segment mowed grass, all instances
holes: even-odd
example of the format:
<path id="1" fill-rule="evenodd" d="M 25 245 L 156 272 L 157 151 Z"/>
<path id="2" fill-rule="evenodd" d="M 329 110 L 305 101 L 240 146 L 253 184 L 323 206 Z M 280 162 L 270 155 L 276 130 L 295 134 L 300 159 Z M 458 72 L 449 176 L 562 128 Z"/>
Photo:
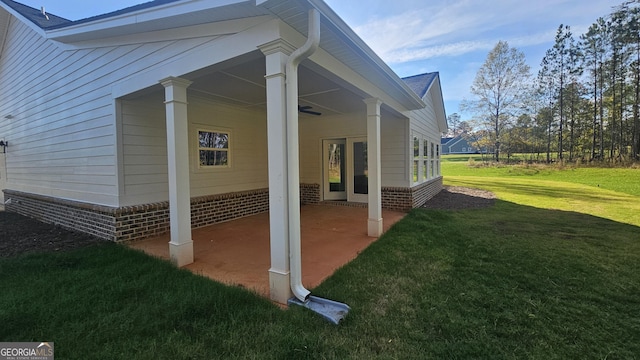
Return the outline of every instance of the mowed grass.
<path id="1" fill-rule="evenodd" d="M 582 203 L 606 212 L 610 203 L 623 203 L 628 195 L 637 200 L 637 195 L 580 184 L 547 179 L 536 184 L 537 178 L 517 176 L 486 176 L 480 172 L 471 177 L 459 175 L 446 182 L 492 189 L 501 197 L 492 208 L 460 211 L 414 210 L 351 263 L 342 268 L 312 292 L 316 295 L 348 303 L 353 310 L 339 327 L 302 308 L 283 309 L 243 289 L 221 285 L 119 245 L 107 244 L 66 253 L 40 254 L 0 260 L 0 341 L 54 341 L 58 359 L 213 359 L 217 358 L 298 359 L 346 358 L 363 359 L 635 359 L 640 353 L 640 227 L 618 217 L 588 214 Z M 512 185 L 512 178 L 534 181 Z M 558 203 L 577 202 L 563 210 Z"/>
<path id="2" fill-rule="evenodd" d="M 547 209 L 556 209 L 584 213 L 638 226 L 640 226 L 640 168 L 561 167 L 541 165 L 501 165 L 479 166 L 477 161 L 464 161 L 465 156 L 449 156 L 443 158 L 442 171 L 447 185 L 465 186 L 490 190 L 496 193 L 500 199 L 524 205 L 534 206 Z"/>

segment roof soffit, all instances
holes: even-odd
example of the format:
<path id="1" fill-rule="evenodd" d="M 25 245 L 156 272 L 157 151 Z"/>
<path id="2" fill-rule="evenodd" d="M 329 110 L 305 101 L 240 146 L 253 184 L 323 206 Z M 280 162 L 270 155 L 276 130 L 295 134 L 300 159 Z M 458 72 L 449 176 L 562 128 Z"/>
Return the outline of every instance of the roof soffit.
<path id="1" fill-rule="evenodd" d="M 391 95 L 408 110 L 422 109 L 425 105 L 421 98 L 416 94 L 373 52 L 328 5 L 321 0 L 295 1 L 281 0 L 266 0 L 262 5 L 303 36 L 307 36 L 307 12 L 313 6 L 321 12 L 321 32 L 320 47 L 353 70 Z"/>

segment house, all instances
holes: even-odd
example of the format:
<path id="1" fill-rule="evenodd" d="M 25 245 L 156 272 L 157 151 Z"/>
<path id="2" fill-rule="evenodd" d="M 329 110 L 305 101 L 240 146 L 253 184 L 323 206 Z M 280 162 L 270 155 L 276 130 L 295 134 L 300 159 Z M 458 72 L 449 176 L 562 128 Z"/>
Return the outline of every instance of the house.
<path id="1" fill-rule="evenodd" d="M 170 250 L 172 259 L 179 267 L 194 261 L 190 229 L 263 212 L 270 213 L 271 265 L 270 273 L 271 298 L 286 302 L 296 258 L 293 254 L 299 246 L 299 205 L 330 201 L 367 203 L 369 236 L 379 236 L 382 230 L 381 208 L 405 210 L 419 206 L 442 189 L 439 135 L 447 126 L 438 73 L 422 74 L 402 81 L 322 0 L 158 0 L 74 22 L 10 0 L 0 0 L 0 139 L 8 144 L 2 158 L 0 177 L 6 211 L 12 211 L 116 241 L 127 241 L 171 232 Z"/>
<path id="2" fill-rule="evenodd" d="M 459 134 L 453 137 L 445 137 L 441 139 L 442 154 L 473 154 L 482 152 L 486 153 L 486 148 L 480 148 L 465 134 Z"/>

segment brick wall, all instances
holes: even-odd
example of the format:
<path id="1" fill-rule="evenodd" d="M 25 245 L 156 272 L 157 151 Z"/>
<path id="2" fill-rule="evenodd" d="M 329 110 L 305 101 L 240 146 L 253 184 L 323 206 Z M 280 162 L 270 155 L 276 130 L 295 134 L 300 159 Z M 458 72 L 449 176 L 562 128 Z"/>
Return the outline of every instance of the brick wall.
<path id="1" fill-rule="evenodd" d="M 421 207 L 427 201 L 433 197 L 441 191 L 443 187 L 443 177 L 438 177 L 427 182 L 419 185 L 412 188 L 412 208 Z"/>
<path id="2" fill-rule="evenodd" d="M 6 206 L 6 211 L 17 213 L 37 219 L 44 222 L 56 224 L 66 228 L 83 232 L 105 239 L 113 241 L 124 241 L 135 240 L 163 234 L 170 230 L 169 215 L 169 203 L 165 202 L 123 207 L 109 207 L 8 190 L 5 190 L 5 199 L 12 199 Z M 268 211 L 268 188 L 250 191 L 191 198 L 191 205 L 192 227 L 195 228 Z"/>
<path id="3" fill-rule="evenodd" d="M 191 200 L 191 218 L 192 228 L 196 228 L 227 221 L 260 213 L 269 211 L 269 193 L 267 188 L 244 192 L 237 192 L 193 198 Z"/>
<path id="4" fill-rule="evenodd" d="M 320 184 L 300 184 L 300 200 L 302 204 L 316 204 L 320 202 Z"/>
<path id="5" fill-rule="evenodd" d="M 66 228 L 84 232 L 104 239 L 115 240 L 116 226 L 116 221 L 115 217 L 116 209 L 108 207 L 60 199 L 44 196 L 24 193 L 8 190 L 4 190 L 5 202 L 5 210 L 9 212 L 13 212 L 39 220 L 43 222 L 56 224 Z"/>
<path id="6" fill-rule="evenodd" d="M 110 207 L 8 190 L 4 190 L 5 200 L 10 200 L 5 207 L 6 211 L 18 213 L 48 223 L 56 224 L 66 228 L 83 232 L 112 241 L 130 241 L 164 234 L 170 230 L 169 215 L 169 202 L 164 202 L 122 207 Z M 268 188 L 249 191 L 199 197 L 191 199 L 191 213 L 192 229 L 268 211 L 269 207 Z M 386 209 L 405 211 L 421 206 L 442 189 L 442 177 L 411 188 L 402 188 L 382 187 L 382 207 Z M 316 184 L 301 184 L 300 191 L 302 204 L 314 204 L 320 202 L 320 186 Z"/>
<path id="7" fill-rule="evenodd" d="M 382 199 L 382 208 L 391 210 L 400 211 L 409 211 L 412 207 L 411 189 L 402 187 L 382 187 L 381 191 Z"/>
<path id="8" fill-rule="evenodd" d="M 414 208 L 421 207 L 426 201 L 430 199 L 442 190 L 442 177 L 437 178 L 411 188 L 397 187 L 382 187 L 382 207 L 386 209 L 401 211 L 408 211 Z"/>

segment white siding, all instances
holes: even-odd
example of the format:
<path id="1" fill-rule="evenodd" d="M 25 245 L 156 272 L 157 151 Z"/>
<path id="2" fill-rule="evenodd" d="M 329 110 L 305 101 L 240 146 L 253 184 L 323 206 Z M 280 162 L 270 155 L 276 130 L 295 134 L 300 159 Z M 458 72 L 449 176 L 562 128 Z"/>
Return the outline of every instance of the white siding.
<path id="1" fill-rule="evenodd" d="M 366 112 L 335 116 L 301 116 L 300 119 L 299 131 L 300 135 L 299 141 L 300 149 L 300 183 L 313 183 L 322 184 L 322 139 L 337 139 L 342 138 L 366 136 Z"/>
<path id="2" fill-rule="evenodd" d="M 366 137 L 367 133 L 366 126 L 366 112 L 345 115 L 328 117 L 300 117 L 300 166 L 301 182 L 322 184 L 323 180 L 322 173 L 323 168 L 322 159 L 322 139 L 336 139 L 354 137 Z M 382 186 L 409 186 L 406 165 L 407 146 L 405 146 L 408 121 L 383 115 L 381 119 L 381 158 Z"/>
<path id="3" fill-rule="evenodd" d="M 115 126 L 114 103 L 111 94 L 112 86 L 132 75 L 167 63 L 189 51 L 194 50 L 215 41 L 215 37 L 198 38 L 77 50 L 63 50 L 52 42 L 44 39 L 18 20 L 12 19 L 9 25 L 4 50 L 0 59 L 0 133 L 11 144 L 6 158 L 8 178 L 7 187 L 16 190 L 113 206 L 119 206 Z M 13 119 L 5 119 L 10 114 Z"/>
<path id="4" fill-rule="evenodd" d="M 409 119 L 382 117 L 381 122 L 381 157 L 382 187 L 408 187 L 409 185 L 407 154 L 409 147 L 407 143 Z"/>
<path id="5" fill-rule="evenodd" d="M 410 165 L 407 172 L 411 177 L 411 182 L 414 186 L 427 180 L 423 179 L 424 165 L 424 161 L 422 158 L 418 164 L 418 178 L 417 182 L 413 182 L 413 136 L 417 136 L 420 140 L 420 152 L 423 153 L 423 141 L 426 140 L 430 143 L 435 143 L 438 147 L 440 144 L 441 134 L 438 125 L 436 112 L 433 101 L 432 92 L 435 91 L 432 87 L 423 98 L 426 105 L 423 109 L 412 111 L 408 113 L 411 120 L 410 130 L 409 134 L 410 140 L 406 147 L 409 152 L 406 157 Z M 435 161 L 434 167 L 439 169 L 439 161 Z M 438 177 L 438 172 L 436 170 L 433 176 Z M 427 179 L 433 178 L 430 174 Z"/>
<path id="6" fill-rule="evenodd" d="M 268 187 L 266 119 L 264 112 L 249 111 L 218 104 L 196 97 L 190 93 L 188 102 L 191 196 L 200 196 L 258 189 Z M 148 203 L 168 200 L 166 130 L 164 105 L 162 95 L 154 95 L 133 100 L 122 101 L 122 124 L 124 179 L 124 188 L 121 204 L 128 205 Z M 197 129 L 208 129 L 229 131 L 231 164 L 230 168 L 210 169 L 199 169 L 197 151 Z"/>
<path id="7" fill-rule="evenodd" d="M 122 192 L 121 206 L 147 203 L 159 201 L 164 201 L 168 200 L 167 147 L 165 108 L 162 95 L 145 98 L 131 101 L 127 100 L 121 100 L 123 171 L 124 184 Z"/>
<path id="8" fill-rule="evenodd" d="M 259 189 L 268 187 L 267 127 L 266 120 L 266 113 L 262 111 L 251 111 L 218 104 L 197 98 L 191 97 L 189 103 L 190 140 L 191 176 L 191 196 L 198 196 Z M 215 129 L 226 130 L 230 131 L 230 148 L 231 166 L 226 169 L 198 169 L 197 136 L 197 130 L 201 127 Z"/>

